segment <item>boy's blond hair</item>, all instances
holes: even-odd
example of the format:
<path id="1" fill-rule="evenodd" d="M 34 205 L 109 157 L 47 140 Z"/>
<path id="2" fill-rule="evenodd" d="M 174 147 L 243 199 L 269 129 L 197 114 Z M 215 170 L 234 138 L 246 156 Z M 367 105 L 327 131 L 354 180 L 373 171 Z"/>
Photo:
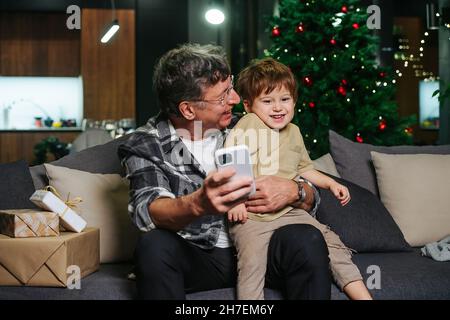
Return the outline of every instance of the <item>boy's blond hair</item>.
<path id="1" fill-rule="evenodd" d="M 239 73 L 237 84 L 237 90 L 243 99 L 248 101 L 251 106 L 254 100 L 263 92 L 267 94 L 271 92 L 275 89 L 284 86 L 290 93 L 295 101 L 297 101 L 297 87 L 294 75 L 288 67 L 272 58 L 265 58 L 252 60 L 249 65 Z"/>

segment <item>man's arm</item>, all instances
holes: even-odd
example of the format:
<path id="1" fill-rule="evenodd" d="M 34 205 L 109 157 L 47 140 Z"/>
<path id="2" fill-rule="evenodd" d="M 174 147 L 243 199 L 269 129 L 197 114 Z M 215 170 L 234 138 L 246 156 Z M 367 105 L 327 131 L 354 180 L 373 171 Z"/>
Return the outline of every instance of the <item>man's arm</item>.
<path id="1" fill-rule="evenodd" d="M 305 190 L 306 198 L 302 201 L 301 202 L 299 198 L 294 202 L 289 205 L 296 208 L 302 209 L 308 212 L 310 212 L 314 207 L 314 205 L 316 201 L 316 195 L 312 186 L 311 186 L 306 182 L 301 181 L 303 182 L 297 183 L 296 181 L 297 191 L 300 187 Z"/>
<path id="2" fill-rule="evenodd" d="M 152 202 L 148 207 L 148 214 L 151 215 L 153 222 L 157 227 L 177 231 L 189 224 L 197 217 L 208 214 L 225 214 L 234 206 L 245 201 L 244 196 L 251 192 L 251 184 L 252 180 L 248 178 L 230 181 L 230 179 L 235 173 L 234 169 L 229 168 L 219 172 L 214 171 L 207 176 L 202 187 L 189 195 L 173 199 L 169 198 L 159 198 Z"/>
<path id="3" fill-rule="evenodd" d="M 302 209 L 310 213 L 314 218 L 319 208 L 321 198 L 318 189 L 308 180 L 302 177 L 299 177 L 295 179 L 297 183 L 299 189 L 305 189 L 306 193 L 305 201 L 301 201 L 301 199 L 290 206 Z M 308 203 L 302 203 L 307 202 Z"/>
<path id="4" fill-rule="evenodd" d="M 239 179 L 239 181 L 229 181 L 235 173 L 232 169 L 217 172 L 213 172 L 205 179 L 202 187 L 189 195 L 180 197 L 172 191 L 169 180 L 161 166 L 163 163 L 161 146 L 155 137 L 145 134 L 135 133 L 123 144 L 119 146 L 118 153 L 121 163 L 125 168 L 127 176 L 130 182 L 130 198 L 128 208 L 133 223 L 142 231 L 149 231 L 157 227 L 178 231 L 190 223 L 198 216 L 209 214 L 224 214 L 233 206 L 244 201 L 243 197 L 251 191 L 251 179 Z"/>
<path id="5" fill-rule="evenodd" d="M 289 205 L 303 209 L 309 212 L 317 207 L 319 194 L 315 192 L 314 187 L 306 182 L 302 182 L 299 184 L 304 188 L 306 195 L 304 202 L 299 202 L 299 185 L 293 180 L 283 178 L 274 176 L 260 176 L 255 180 L 257 192 L 245 202 L 248 211 L 255 213 L 265 213 L 277 211 Z"/>

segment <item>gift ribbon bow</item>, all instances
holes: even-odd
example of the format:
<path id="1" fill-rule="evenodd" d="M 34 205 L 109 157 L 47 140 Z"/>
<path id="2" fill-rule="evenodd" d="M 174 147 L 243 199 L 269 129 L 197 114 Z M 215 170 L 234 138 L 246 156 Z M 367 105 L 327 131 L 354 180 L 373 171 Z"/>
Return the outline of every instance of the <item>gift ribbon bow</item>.
<path id="1" fill-rule="evenodd" d="M 59 192 L 52 186 L 48 185 L 42 190 L 52 192 L 57 197 L 66 204 L 67 207 L 64 210 L 61 214 L 62 215 L 59 216 L 64 217 L 65 213 L 67 212 L 68 208 L 75 209 L 79 203 L 81 203 L 83 201 L 81 197 L 75 197 L 74 199 L 70 199 L 70 192 L 67 196 L 67 200 L 63 200 L 63 199 Z"/>

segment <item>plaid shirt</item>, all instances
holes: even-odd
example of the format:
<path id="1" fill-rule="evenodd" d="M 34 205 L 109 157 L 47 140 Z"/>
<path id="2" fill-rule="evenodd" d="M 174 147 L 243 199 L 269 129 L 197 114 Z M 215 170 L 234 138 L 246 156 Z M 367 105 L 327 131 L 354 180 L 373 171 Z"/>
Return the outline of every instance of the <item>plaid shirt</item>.
<path id="1" fill-rule="evenodd" d="M 128 210 L 135 225 L 142 231 L 149 231 L 155 228 L 148 209 L 150 203 L 161 197 L 175 198 L 192 193 L 201 187 L 206 177 L 206 173 L 178 136 L 175 130 L 168 120 L 159 115 L 149 119 L 146 125 L 137 129 L 126 142 L 119 146 L 118 153 L 130 181 L 130 199 Z M 220 230 L 224 228 L 226 215 L 206 215 L 199 218 L 177 233 L 199 247 L 206 249 L 213 248 L 217 242 Z M 227 129 L 218 133 L 216 149 L 222 147 L 228 131 Z M 320 197 L 317 189 L 313 187 L 315 195 L 315 205 L 311 213 L 314 214 L 317 210 Z M 233 118 L 232 124 L 236 123 L 237 118 Z"/>

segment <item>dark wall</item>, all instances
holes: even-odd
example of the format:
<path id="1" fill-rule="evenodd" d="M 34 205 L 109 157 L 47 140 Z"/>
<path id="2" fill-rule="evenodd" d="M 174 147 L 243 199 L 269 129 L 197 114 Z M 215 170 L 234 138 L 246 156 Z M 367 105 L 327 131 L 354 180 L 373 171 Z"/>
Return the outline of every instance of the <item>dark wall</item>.
<path id="1" fill-rule="evenodd" d="M 439 31 L 439 75 L 441 80 L 445 82 L 444 86 L 441 85 L 441 90 L 443 90 L 446 86 L 450 84 L 450 44 L 449 31 L 442 27 L 441 27 Z M 441 105 L 440 110 L 440 121 L 439 140 L 439 144 L 450 144 L 450 99 L 446 99 L 446 101 Z M 443 9 L 444 8 L 450 8 L 450 0 L 439 0 L 439 7 Z"/>
<path id="2" fill-rule="evenodd" d="M 153 69 L 156 62 L 164 53 L 180 44 L 188 41 L 188 0 L 167 1 L 163 0 L 136 0 L 136 74 L 137 78 L 136 85 L 137 110 L 136 115 L 138 125 L 144 124 L 149 117 L 157 113 L 159 109 L 156 104 L 156 98 L 152 90 L 152 85 Z"/>
<path id="3" fill-rule="evenodd" d="M 421 17 L 425 22 L 426 16 L 426 3 L 433 3 L 437 4 L 437 1 L 435 0 L 390 0 L 392 1 L 395 13 L 395 16 L 412 16 Z"/>
<path id="4" fill-rule="evenodd" d="M 77 5 L 83 8 L 111 8 L 111 0 L 37 0 L 0 0 L 0 11 L 48 11 L 65 12 L 67 7 L 71 5 Z M 115 7 L 125 9 L 131 9 L 135 7 L 136 0 L 115 0 Z"/>

